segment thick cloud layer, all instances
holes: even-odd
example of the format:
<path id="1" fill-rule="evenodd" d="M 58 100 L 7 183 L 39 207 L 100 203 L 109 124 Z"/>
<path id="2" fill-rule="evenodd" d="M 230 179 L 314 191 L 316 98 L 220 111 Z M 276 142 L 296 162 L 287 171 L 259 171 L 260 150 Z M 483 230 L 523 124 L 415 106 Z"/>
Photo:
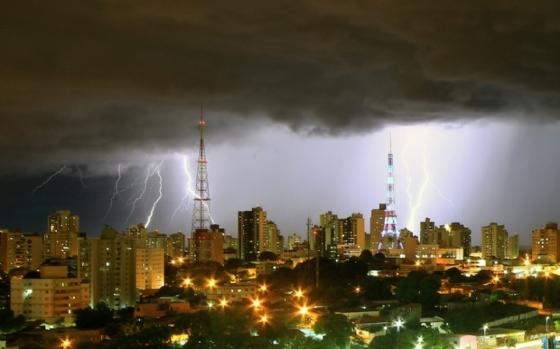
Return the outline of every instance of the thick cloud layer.
<path id="1" fill-rule="evenodd" d="M 115 1 L 13 1 L 0 12 L 0 153 L 3 171 L 64 163 L 89 164 L 112 155 L 120 161 L 131 153 L 158 153 L 192 145 L 199 105 L 204 104 L 212 118 L 215 141 L 239 139 L 267 121 L 285 124 L 298 131 L 322 134 L 341 134 L 367 131 L 388 123 L 406 123 L 430 120 L 454 120 L 487 117 L 514 117 L 529 120 L 550 120 L 558 118 L 560 107 L 560 4 L 556 1 L 517 2 L 505 1 L 423 1 L 300 1 L 169 1 L 163 2 Z"/>

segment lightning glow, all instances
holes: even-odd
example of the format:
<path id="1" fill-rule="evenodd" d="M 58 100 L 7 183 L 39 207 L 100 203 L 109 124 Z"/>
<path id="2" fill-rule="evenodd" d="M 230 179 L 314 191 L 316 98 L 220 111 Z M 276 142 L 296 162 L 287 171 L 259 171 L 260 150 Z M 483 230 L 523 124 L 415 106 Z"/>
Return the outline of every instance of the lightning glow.
<path id="1" fill-rule="evenodd" d="M 163 195 L 163 180 L 161 174 L 161 166 L 163 162 L 163 160 L 156 168 L 156 173 L 159 179 L 159 184 L 158 195 L 156 199 L 152 205 L 151 209 L 146 221 L 145 227 L 148 228 L 151 222 L 153 215 L 158 204 L 161 199 L 162 199 Z"/>
<path id="2" fill-rule="evenodd" d="M 158 167 L 154 167 L 153 164 L 150 164 L 147 169 L 147 172 L 143 182 L 143 186 L 141 190 L 138 195 L 133 199 L 131 204 L 132 206 L 128 216 L 127 217 L 127 222 L 129 221 L 136 208 L 136 203 L 143 198 L 146 192 L 149 180 L 155 173 L 156 172 Z"/>
<path id="3" fill-rule="evenodd" d="M 185 188 L 184 195 L 181 200 L 179 204 L 174 211 L 172 215 L 170 220 L 172 221 L 178 212 L 182 209 L 187 210 L 187 205 L 189 197 L 189 193 L 193 197 L 197 196 L 194 190 L 193 178 L 189 170 L 188 158 L 186 155 L 182 155 L 183 170 L 185 174 L 187 180 Z"/>
<path id="4" fill-rule="evenodd" d="M 84 175 L 82 170 L 80 166 L 78 166 L 77 169 L 79 175 L 79 179 L 81 184 L 84 189 L 87 189 L 88 186 L 85 184 L 84 179 Z"/>
<path id="5" fill-rule="evenodd" d="M 429 171 L 428 172 L 427 159 L 425 145 L 423 145 L 422 159 L 422 163 L 423 181 L 420 187 L 418 194 L 417 199 L 414 205 L 410 208 L 410 212 L 408 221 L 407 226 L 409 230 L 412 230 L 412 227 L 416 224 L 416 220 L 417 212 L 420 207 L 423 203 L 424 197 L 425 192 L 430 182 L 431 177 Z"/>
<path id="6" fill-rule="evenodd" d="M 35 187 L 32 192 L 34 194 L 41 189 L 47 185 L 57 176 L 63 173 L 63 172 L 66 168 L 66 165 L 63 165 L 63 166 L 53 173 L 44 181 Z"/>
<path id="7" fill-rule="evenodd" d="M 114 200 L 119 194 L 119 184 L 121 180 L 122 176 L 121 168 L 122 166 L 119 162 L 117 169 L 117 178 L 115 182 L 114 191 L 111 196 L 109 201 L 109 205 L 107 210 L 103 218 L 105 220 L 109 214 L 112 209 Z"/>

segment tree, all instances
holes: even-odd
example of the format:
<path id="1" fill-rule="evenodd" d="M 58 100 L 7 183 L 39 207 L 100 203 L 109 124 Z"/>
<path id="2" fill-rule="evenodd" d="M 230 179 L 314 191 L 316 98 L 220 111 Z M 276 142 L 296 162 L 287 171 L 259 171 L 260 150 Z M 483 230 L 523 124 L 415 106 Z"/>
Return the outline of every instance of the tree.
<path id="1" fill-rule="evenodd" d="M 369 264 L 373 263 L 374 258 L 372 252 L 368 249 L 362 251 L 359 257 L 360 260 L 365 263 L 369 265 Z"/>
<path id="2" fill-rule="evenodd" d="M 100 303 L 93 309 L 89 307 L 75 311 L 76 317 L 76 327 L 82 329 L 91 329 L 102 328 L 108 325 L 113 319 L 113 312 L 105 303 Z"/>
<path id="3" fill-rule="evenodd" d="M 317 333 L 325 333 L 323 340 L 325 342 L 323 347 L 328 347 L 327 343 L 331 342 L 340 348 L 346 348 L 350 341 L 350 337 L 354 332 L 353 326 L 346 317 L 340 314 L 331 313 L 327 313 L 318 318 L 314 326 L 314 331 Z"/>
<path id="4" fill-rule="evenodd" d="M 274 253 L 270 251 L 264 251 L 262 252 L 261 252 L 258 258 L 261 261 L 276 261 L 278 258 L 278 256 Z"/>
<path id="5" fill-rule="evenodd" d="M 21 315 L 14 317 L 13 312 L 10 310 L 5 309 L 0 311 L 0 334 L 7 334 L 19 331 L 24 327 L 25 322 L 25 318 Z"/>

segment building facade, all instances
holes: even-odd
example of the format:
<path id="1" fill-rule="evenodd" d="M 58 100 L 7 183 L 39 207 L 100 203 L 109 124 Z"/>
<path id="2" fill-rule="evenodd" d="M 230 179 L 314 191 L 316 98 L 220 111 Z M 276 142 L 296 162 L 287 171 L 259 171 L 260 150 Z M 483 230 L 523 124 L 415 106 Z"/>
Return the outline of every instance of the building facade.
<path id="1" fill-rule="evenodd" d="M 78 251 L 77 244 L 77 240 L 80 224 L 79 216 L 73 214 L 68 210 L 59 210 L 48 216 L 47 230 L 44 235 L 44 258 L 58 258 L 62 259 L 76 256 Z"/>
<path id="2" fill-rule="evenodd" d="M 506 255 L 507 247 L 508 233 L 504 225 L 500 225 L 494 222 L 493 222 L 488 225 L 481 228 L 481 240 L 482 258 L 489 259 L 493 257 L 500 260 L 505 259 Z"/>
<path id="3" fill-rule="evenodd" d="M 560 252 L 560 233 L 557 223 L 548 223 L 542 228 L 532 230 L 532 259 L 535 261 L 539 261 L 555 263 L 559 262 Z"/>
<path id="4" fill-rule="evenodd" d="M 222 264 L 224 261 L 224 240 L 225 230 L 216 224 L 212 224 L 209 229 L 197 229 L 193 232 L 192 243 L 192 256 L 194 261 L 201 262 L 213 261 Z"/>
<path id="5" fill-rule="evenodd" d="M 25 316 L 27 320 L 43 320 L 50 323 L 58 321 L 62 319 L 67 320 L 73 318 L 76 310 L 82 309 L 90 305 L 90 286 L 87 282 L 83 282 L 80 278 L 68 277 L 68 269 L 64 266 L 42 266 L 38 277 L 27 277 L 22 278 L 14 277 L 11 281 L 10 297 L 11 308 L 15 316 L 21 315 Z"/>
<path id="6" fill-rule="evenodd" d="M 11 232 L 7 230 L 0 230 L 0 270 L 6 273 L 13 269 L 20 268 L 35 270 L 39 268 L 43 261 L 43 237 L 38 234 L 26 234 L 19 232 Z"/>

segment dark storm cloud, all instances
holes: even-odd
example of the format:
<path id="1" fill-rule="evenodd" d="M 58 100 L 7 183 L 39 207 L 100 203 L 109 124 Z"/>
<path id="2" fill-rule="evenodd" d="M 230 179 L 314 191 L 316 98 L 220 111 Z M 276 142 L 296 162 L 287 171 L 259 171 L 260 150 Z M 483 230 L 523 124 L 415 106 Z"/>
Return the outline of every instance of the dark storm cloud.
<path id="1" fill-rule="evenodd" d="M 163 151 L 193 144 L 184 140 L 194 135 L 198 106 L 203 102 L 212 114 L 213 129 L 224 132 L 215 138 L 235 138 L 251 132 L 251 121 L 268 119 L 305 132 L 335 134 L 372 130 L 388 122 L 397 123 L 510 115 L 543 120 L 559 116 L 560 70 L 560 4 L 556 1 L 517 2 L 507 1 L 432 1 L 428 2 L 362 1 L 320 1 L 269 2 L 181 1 L 142 3 L 138 1 L 55 1 L 15 1 L 4 7 L 0 15 L 0 118 L 0 151 L 5 167 L 17 167 L 24 163 L 43 165 L 61 162 L 61 157 L 75 163 L 87 163 L 114 153 Z"/>

